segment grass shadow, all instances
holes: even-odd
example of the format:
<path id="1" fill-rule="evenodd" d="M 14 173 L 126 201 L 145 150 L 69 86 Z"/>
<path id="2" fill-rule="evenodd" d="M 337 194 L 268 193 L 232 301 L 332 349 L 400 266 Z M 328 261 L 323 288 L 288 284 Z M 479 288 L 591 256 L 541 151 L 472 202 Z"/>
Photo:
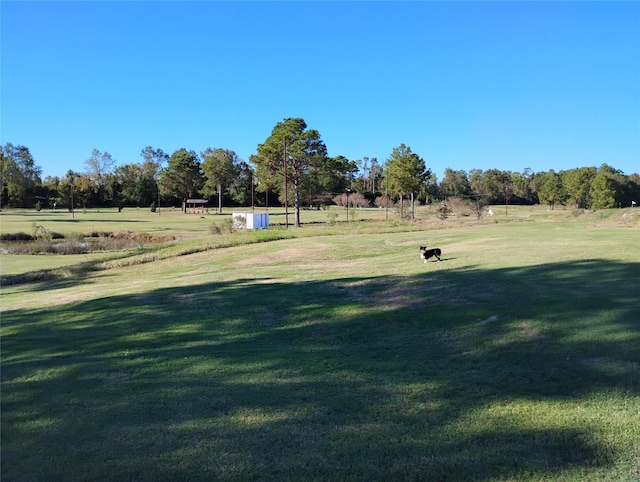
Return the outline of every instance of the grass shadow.
<path id="1" fill-rule="evenodd" d="M 213 480 L 464 480 L 561 478 L 571 473 L 579 480 L 631 465 L 639 450 L 627 447 L 635 433 L 610 434 L 599 416 L 605 402 L 609 416 L 638 406 L 640 345 L 636 290 L 640 265 L 591 260 L 498 270 L 467 269 L 421 273 L 415 276 L 355 277 L 293 284 L 271 279 L 242 279 L 172 288 L 70 304 L 54 308 L 3 312 L 2 417 L 2 480 L 72 479 L 77 480 Z"/>

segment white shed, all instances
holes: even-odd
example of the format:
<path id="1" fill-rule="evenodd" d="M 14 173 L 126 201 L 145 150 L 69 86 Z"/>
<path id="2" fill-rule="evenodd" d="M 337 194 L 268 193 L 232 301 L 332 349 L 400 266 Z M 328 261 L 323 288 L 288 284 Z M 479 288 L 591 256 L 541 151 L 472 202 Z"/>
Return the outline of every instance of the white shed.
<path id="1" fill-rule="evenodd" d="M 232 213 L 233 229 L 264 229 L 269 227 L 269 215 L 266 213 Z"/>

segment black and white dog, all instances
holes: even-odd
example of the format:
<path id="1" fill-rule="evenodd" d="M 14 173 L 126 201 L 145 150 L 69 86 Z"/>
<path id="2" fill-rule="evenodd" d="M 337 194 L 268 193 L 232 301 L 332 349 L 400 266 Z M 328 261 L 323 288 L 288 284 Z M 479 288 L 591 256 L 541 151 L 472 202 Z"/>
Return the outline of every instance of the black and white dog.
<path id="1" fill-rule="evenodd" d="M 426 263 L 428 259 L 435 256 L 438 260 L 439 261 L 441 261 L 441 249 L 439 248 L 427 249 L 427 246 L 422 246 L 419 248 L 419 252 L 420 256 L 424 261 Z"/>

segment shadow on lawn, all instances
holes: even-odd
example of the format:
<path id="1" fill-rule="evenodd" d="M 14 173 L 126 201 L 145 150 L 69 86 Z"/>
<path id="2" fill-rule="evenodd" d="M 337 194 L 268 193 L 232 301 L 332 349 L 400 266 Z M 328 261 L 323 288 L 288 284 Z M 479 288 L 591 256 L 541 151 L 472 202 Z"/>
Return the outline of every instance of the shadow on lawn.
<path id="1" fill-rule="evenodd" d="M 3 314 L 2 480 L 184 480 L 408 480 L 473 480 L 552 477 L 570 469 L 609 468 L 620 454 L 598 443 L 587 421 L 536 422 L 521 414 L 505 415 L 512 403 L 566 401 L 606 392 L 639 395 L 638 361 L 640 357 L 637 302 L 638 265 L 594 260 L 514 269 L 441 271 L 405 277 L 345 278 L 319 282 L 289 283 L 271 279 L 249 279 L 159 290 L 137 295 L 102 298 L 49 310 L 12 311 Z M 505 409 L 488 415 L 482 411 L 497 407 Z"/>

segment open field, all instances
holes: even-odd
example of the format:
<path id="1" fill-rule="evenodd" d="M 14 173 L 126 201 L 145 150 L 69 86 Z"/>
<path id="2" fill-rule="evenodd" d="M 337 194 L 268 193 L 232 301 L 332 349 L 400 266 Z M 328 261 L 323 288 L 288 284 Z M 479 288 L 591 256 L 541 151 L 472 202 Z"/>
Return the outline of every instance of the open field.
<path id="1" fill-rule="evenodd" d="M 335 206 L 327 210 L 302 210 L 300 219 L 305 227 L 303 234 L 291 228 L 286 234 L 262 236 L 267 238 L 307 236 L 322 234 L 380 232 L 392 230 L 401 231 L 429 229 L 447 229 L 453 226 L 470 226 L 502 223 L 527 222 L 549 223 L 568 222 L 594 227 L 607 228 L 617 227 L 640 228 L 640 209 L 607 210 L 578 214 L 570 209 L 557 209 L 551 212 L 545 206 L 509 206 L 507 211 L 504 206 L 494 206 L 495 215 L 478 222 L 475 218 L 454 216 L 445 221 L 439 220 L 435 208 L 423 206 L 417 208 L 415 223 L 398 222 L 398 213 L 392 209 L 350 209 L 350 224 L 346 223 L 346 210 Z M 185 240 L 202 245 L 197 240 L 207 239 L 217 246 L 222 240 L 211 241 L 211 225 L 223 226 L 230 221 L 232 209 L 226 209 L 224 214 L 186 215 L 176 208 L 163 208 L 161 214 L 152 213 L 147 209 L 126 208 L 120 213 L 115 209 L 78 211 L 73 215 L 63 210 L 37 212 L 33 210 L 11 210 L 0 212 L 0 234 L 19 233 L 33 234 L 35 226 L 40 226 L 49 231 L 68 236 L 86 235 L 92 232 L 140 232 L 173 237 L 183 245 Z M 47 270 L 133 255 L 132 251 L 107 253 L 103 252 L 61 256 L 5 255 L 0 251 L 0 275 L 13 275 L 40 270 Z M 286 216 L 284 210 L 272 208 L 268 211 L 273 228 L 269 231 L 284 229 Z M 293 223 L 293 214 L 289 212 L 289 224 Z M 238 209 L 237 212 L 248 212 L 248 209 Z"/>
<path id="2" fill-rule="evenodd" d="M 178 240 L 151 253 L 102 254 L 110 259 L 84 259 L 82 268 L 35 282 L 4 285 L 0 294 L 2 367 L 2 480 L 611 480 L 640 480 L 640 259 L 638 218 L 631 209 L 575 215 L 572 211 L 509 207 L 509 215 L 486 220 L 431 221 L 407 226 L 364 222 L 327 228 L 325 212 L 305 212 L 307 228 L 209 236 L 207 226 L 218 216 L 156 216 L 145 225 L 147 212 L 124 226 L 103 213 L 90 213 L 110 228 L 175 231 Z M 419 244 L 442 247 L 444 261 L 424 263 L 417 257 Z M 29 231 L 32 222 L 2 214 L 1 232 Z M 5 272 L 8 255 L 0 255 L 4 275 L 47 268 L 46 263 L 16 264 Z M 77 225 L 55 220 L 61 232 Z"/>

